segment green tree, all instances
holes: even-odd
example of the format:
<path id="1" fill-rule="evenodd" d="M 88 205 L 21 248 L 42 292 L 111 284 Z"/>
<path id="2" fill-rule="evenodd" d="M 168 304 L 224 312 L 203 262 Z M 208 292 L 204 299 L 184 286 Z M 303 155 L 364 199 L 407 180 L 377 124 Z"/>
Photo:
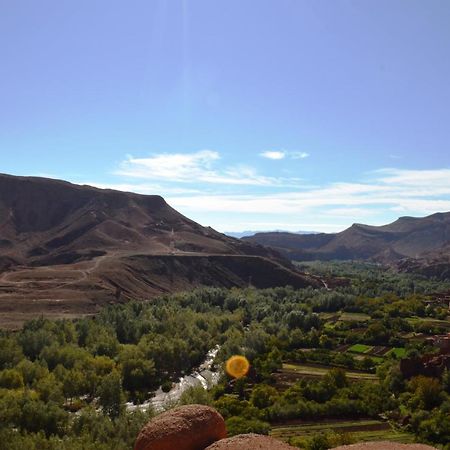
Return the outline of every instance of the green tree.
<path id="1" fill-rule="evenodd" d="M 431 409 L 436 406 L 440 405 L 441 399 L 442 388 L 438 379 L 422 376 L 418 376 L 411 379 L 409 383 L 410 390 L 414 392 L 415 397 L 418 398 L 423 409 Z"/>
<path id="2" fill-rule="evenodd" d="M 21 346 L 17 343 L 15 339 L 8 337 L 0 337 L 0 370 L 7 368 L 12 368 L 22 360 L 24 356 L 22 350 Z"/>
<path id="3" fill-rule="evenodd" d="M 103 378 L 98 390 L 99 396 L 99 403 L 102 408 L 104 414 L 105 414 L 112 418 L 120 416 L 124 409 L 124 395 L 122 389 L 122 382 L 121 377 L 118 371 L 114 370 L 112 373 Z"/>
<path id="4" fill-rule="evenodd" d="M 321 433 L 316 435 L 310 439 L 307 443 L 306 449 L 309 450 L 326 450 L 330 448 L 330 443 L 328 438 L 326 434 Z"/>
<path id="5" fill-rule="evenodd" d="M 257 385 L 253 390 L 250 398 L 250 402 L 256 407 L 260 409 L 268 408 L 269 406 L 273 405 L 276 400 L 278 396 L 277 390 L 271 386 L 265 385 Z"/>
<path id="6" fill-rule="evenodd" d="M 122 350 L 119 356 L 119 360 L 121 364 L 123 381 L 124 388 L 132 392 L 144 389 L 149 389 L 156 386 L 157 383 L 155 365 L 152 360 L 148 360 L 138 346 L 134 345 L 125 345 Z"/>
<path id="7" fill-rule="evenodd" d="M 237 416 L 233 416 L 226 420 L 226 426 L 229 436 L 232 436 L 240 434 L 253 433 L 265 435 L 269 433 L 271 427 L 269 423 L 256 419 L 250 419 L 243 417 Z"/>
<path id="8" fill-rule="evenodd" d="M 63 380 L 63 392 L 66 398 L 72 399 L 75 397 L 80 396 L 88 392 L 88 383 L 85 374 L 79 370 L 71 369 L 66 374 Z"/>
<path id="9" fill-rule="evenodd" d="M 14 369 L 7 369 L 0 372 L 0 387 L 8 389 L 20 389 L 24 387 L 24 383 L 22 374 L 18 370 Z"/>
<path id="10" fill-rule="evenodd" d="M 325 376 L 323 380 L 326 385 L 329 385 L 334 387 L 340 389 L 347 386 L 348 385 L 348 381 L 345 370 L 338 368 L 334 368 L 330 370 L 329 370 Z"/>

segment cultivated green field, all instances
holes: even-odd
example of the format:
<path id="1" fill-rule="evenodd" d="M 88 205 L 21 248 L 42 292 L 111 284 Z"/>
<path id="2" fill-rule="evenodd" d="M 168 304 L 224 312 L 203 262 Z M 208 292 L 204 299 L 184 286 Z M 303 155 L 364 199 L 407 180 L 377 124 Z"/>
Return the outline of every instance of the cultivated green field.
<path id="1" fill-rule="evenodd" d="M 397 358 L 404 358 L 406 355 L 406 349 L 401 347 L 394 347 L 393 349 L 386 353 L 386 356 L 393 354 L 395 354 Z"/>
<path id="2" fill-rule="evenodd" d="M 290 372 L 299 375 L 309 376 L 316 377 L 324 377 L 331 368 L 332 367 L 314 365 L 304 364 L 283 363 L 282 370 L 283 368 L 283 372 L 289 373 Z M 350 371 L 346 371 L 347 376 L 349 379 L 362 380 L 378 380 L 377 375 L 363 372 Z"/>
<path id="3" fill-rule="evenodd" d="M 384 440 L 402 443 L 410 443 L 414 442 L 414 435 L 407 433 L 398 431 L 392 428 L 389 423 L 376 420 L 356 420 L 354 421 L 335 421 L 316 423 L 307 423 L 291 425 L 282 425 L 272 427 L 270 434 L 273 437 L 287 442 L 292 438 L 307 438 L 318 433 L 328 432 L 343 433 L 349 433 L 355 442 Z"/>
<path id="4" fill-rule="evenodd" d="M 373 346 L 370 346 L 362 344 L 355 344 L 346 351 L 358 353 L 369 353 L 373 348 Z"/>

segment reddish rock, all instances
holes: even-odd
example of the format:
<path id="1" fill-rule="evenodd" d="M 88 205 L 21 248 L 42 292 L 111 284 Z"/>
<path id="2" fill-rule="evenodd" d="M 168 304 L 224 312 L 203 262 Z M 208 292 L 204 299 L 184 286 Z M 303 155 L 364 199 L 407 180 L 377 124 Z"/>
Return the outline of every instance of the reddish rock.
<path id="1" fill-rule="evenodd" d="M 139 434 L 135 444 L 134 450 L 202 450 L 212 443 L 226 437 L 226 430 L 225 423 L 221 415 L 215 409 L 201 405 L 188 405 L 168 411 L 156 417 L 147 424 L 144 427 Z"/>
<path id="2" fill-rule="evenodd" d="M 282 442 L 267 436 L 263 436 L 255 434 L 245 434 L 232 437 L 233 438 L 224 439 L 209 446 L 204 450 L 291 450 L 295 448 Z"/>

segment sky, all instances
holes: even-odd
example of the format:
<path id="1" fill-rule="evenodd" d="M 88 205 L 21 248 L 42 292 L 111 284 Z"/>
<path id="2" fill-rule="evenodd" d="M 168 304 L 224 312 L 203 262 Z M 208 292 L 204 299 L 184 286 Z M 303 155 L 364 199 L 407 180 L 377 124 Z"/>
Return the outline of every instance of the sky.
<path id="1" fill-rule="evenodd" d="M 384 224 L 406 215 L 422 216 L 450 209 L 450 4 L 449 0 L 133 0 L 125 2 L 113 0 L 0 0 L 0 173 L 45 176 L 79 183 L 163 196 L 169 204 L 192 219 L 221 231 L 270 230 L 340 231 L 353 223 Z"/>

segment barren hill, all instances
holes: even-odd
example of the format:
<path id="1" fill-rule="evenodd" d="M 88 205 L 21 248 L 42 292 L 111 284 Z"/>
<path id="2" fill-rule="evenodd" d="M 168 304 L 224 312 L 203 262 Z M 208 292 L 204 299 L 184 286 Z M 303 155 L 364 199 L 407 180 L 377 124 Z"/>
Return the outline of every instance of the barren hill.
<path id="1" fill-rule="evenodd" d="M 360 224 L 355 224 L 340 233 L 331 234 L 299 235 L 288 233 L 260 233 L 248 238 L 244 238 L 245 242 L 257 243 L 272 247 L 291 259 L 304 260 L 330 260 L 334 259 L 341 260 L 369 260 L 387 263 L 395 263 L 405 258 L 418 259 L 428 255 L 447 254 L 450 247 L 450 213 L 437 213 L 424 218 L 402 217 L 390 224 L 382 226 L 372 226 Z"/>
<path id="2" fill-rule="evenodd" d="M 105 303 L 133 299 L 149 299 L 161 293 L 187 289 L 200 285 L 225 286 L 246 286 L 249 282 L 258 287 L 277 286 L 289 284 L 299 287 L 308 285 L 319 286 L 320 281 L 298 272 L 276 252 L 255 244 L 228 237 L 210 228 L 203 227 L 182 215 L 168 205 L 162 197 L 136 194 L 76 185 L 62 181 L 42 178 L 0 175 L 0 325 L 14 327 L 26 319 L 40 314 L 69 317 L 94 313 Z"/>

